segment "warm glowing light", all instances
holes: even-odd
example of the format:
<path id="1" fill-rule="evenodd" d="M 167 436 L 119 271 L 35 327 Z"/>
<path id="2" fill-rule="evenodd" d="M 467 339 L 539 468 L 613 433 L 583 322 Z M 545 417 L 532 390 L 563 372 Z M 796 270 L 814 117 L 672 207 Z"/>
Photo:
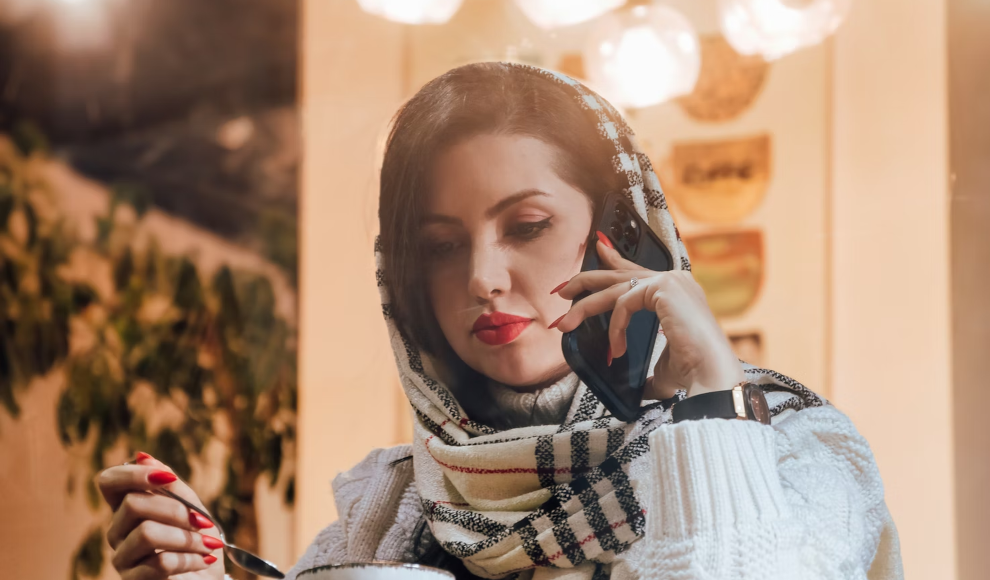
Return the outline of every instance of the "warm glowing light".
<path id="1" fill-rule="evenodd" d="M 37 0 L 0 0 L 0 24 L 5 25 L 16 25 L 31 17 L 38 7 Z"/>
<path id="2" fill-rule="evenodd" d="M 817 44 L 835 32 L 846 16 L 852 0 L 719 0 L 720 22 L 723 35 L 738 53 L 749 55 L 760 54 L 769 61 L 805 47 Z"/>
<path id="3" fill-rule="evenodd" d="M 226 149 L 231 150 L 236 150 L 242 147 L 255 134 L 255 127 L 253 122 L 249 117 L 241 116 L 230 120 L 222 124 L 218 129 L 216 135 L 217 142 Z"/>
<path id="4" fill-rule="evenodd" d="M 56 42 L 63 50 L 94 50 L 106 47 L 112 40 L 111 21 L 112 3 L 107 0 L 58 0 L 52 3 L 52 13 L 54 17 Z"/>
<path id="5" fill-rule="evenodd" d="M 697 81 L 700 68 L 700 44 L 696 33 L 688 20 L 678 12 L 664 5 L 639 5 L 630 10 L 621 10 L 605 16 L 592 30 L 584 52 L 591 82 L 612 102 L 633 107 L 643 107 L 659 103 L 692 91 Z"/>
<path id="6" fill-rule="evenodd" d="M 393 21 L 408 24 L 441 24 L 447 22 L 455 14 L 464 0 L 358 0 L 359 5 L 367 12 Z"/>
<path id="7" fill-rule="evenodd" d="M 618 7 L 624 4 L 627 0 L 516 0 L 517 5 L 532 22 L 541 28 L 548 29 L 572 25 L 592 19 Z"/>

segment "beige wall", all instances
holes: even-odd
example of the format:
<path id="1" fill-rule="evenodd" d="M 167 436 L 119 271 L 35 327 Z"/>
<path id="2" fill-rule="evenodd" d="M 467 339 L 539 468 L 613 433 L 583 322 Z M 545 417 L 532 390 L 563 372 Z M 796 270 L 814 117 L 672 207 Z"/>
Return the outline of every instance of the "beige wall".
<path id="1" fill-rule="evenodd" d="M 675 218 L 683 235 L 731 231 L 736 228 L 761 230 L 764 241 L 764 283 L 753 304 L 742 314 L 719 320 L 726 332 L 760 331 L 763 337 L 763 365 L 793 377 L 815 391 L 830 397 L 826 363 L 827 311 L 827 223 L 824 211 L 827 202 L 829 162 L 828 139 L 828 47 L 824 45 L 801 51 L 771 63 L 765 82 L 753 105 L 733 119 L 718 123 L 698 122 L 684 113 L 680 106 L 670 103 L 636 112 L 629 120 L 640 139 L 649 142 L 654 164 L 661 164 L 675 142 L 715 141 L 769 134 L 771 138 L 771 173 L 765 197 L 752 213 L 733 226 L 713 226 L 690 220 L 673 208 Z M 680 0 L 670 3 L 687 15 L 702 34 L 718 32 L 716 3 Z"/>
<path id="2" fill-rule="evenodd" d="M 370 449 L 394 444 L 399 416 L 396 400 L 397 377 L 376 291 L 373 240 L 377 222 L 376 152 L 384 124 L 400 103 L 399 26 L 363 14 L 354 1 L 310 0 L 303 2 L 301 97 L 304 149 L 301 197 L 301 246 L 299 412 L 297 553 L 301 553 L 319 530 L 337 518 L 328 482 L 338 473 L 356 464 Z"/>
<path id="3" fill-rule="evenodd" d="M 955 578 L 949 314 L 949 271 L 945 0 L 858 1 L 835 41 L 834 93 L 834 229 L 832 234 L 834 283 L 833 401 L 851 416 L 874 450 L 885 484 L 888 504 L 899 529 L 907 579 Z"/>
<path id="4" fill-rule="evenodd" d="M 948 23 L 949 45 L 950 165 L 952 173 L 951 209 L 953 360 L 956 497 L 959 580 L 977 580 L 987 577 L 985 550 L 990 543 L 990 449 L 990 424 L 985 413 L 990 407 L 990 382 L 987 378 L 987 355 L 990 351 L 990 98 L 990 5 L 984 0 L 949 0 Z"/>

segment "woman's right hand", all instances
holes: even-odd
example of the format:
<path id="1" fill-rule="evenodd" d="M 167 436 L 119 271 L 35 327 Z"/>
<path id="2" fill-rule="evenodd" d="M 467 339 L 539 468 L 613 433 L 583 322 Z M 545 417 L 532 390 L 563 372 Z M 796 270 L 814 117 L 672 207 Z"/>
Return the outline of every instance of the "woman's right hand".
<path id="1" fill-rule="evenodd" d="M 102 494 L 114 513 L 107 535 L 108 542 L 115 552 L 112 562 L 123 580 L 220 580 L 224 575 L 222 556 L 211 554 L 223 546 L 211 522 L 174 499 L 148 492 L 164 487 L 199 506 L 204 506 L 193 490 L 176 477 L 169 467 L 146 454 L 140 452 L 136 463 L 108 468 L 98 476 L 98 484 Z"/>

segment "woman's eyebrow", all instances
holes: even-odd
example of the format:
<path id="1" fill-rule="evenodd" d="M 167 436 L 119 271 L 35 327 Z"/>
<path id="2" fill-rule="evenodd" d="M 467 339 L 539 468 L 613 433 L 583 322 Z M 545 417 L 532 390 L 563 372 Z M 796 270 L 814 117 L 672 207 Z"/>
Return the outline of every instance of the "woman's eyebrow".
<path id="1" fill-rule="evenodd" d="M 437 214 L 430 214 L 423 217 L 420 221 L 420 226 L 423 227 L 430 224 L 437 223 L 446 223 L 454 225 L 461 225 L 463 221 L 455 217 Z"/>
<path id="2" fill-rule="evenodd" d="M 484 215 L 488 219 L 492 219 L 504 211 L 511 206 L 528 198 L 536 196 L 550 196 L 546 192 L 536 189 L 526 189 L 511 195 L 501 200 L 490 208 L 486 210 Z"/>
<path id="3" fill-rule="evenodd" d="M 531 197 L 538 196 L 545 196 L 549 197 L 550 194 L 538 189 L 526 189 L 513 194 L 501 200 L 485 211 L 484 215 L 486 219 L 492 219 L 513 205 Z M 456 225 L 461 225 L 462 221 L 458 218 L 439 214 L 430 214 L 423 217 L 419 224 L 423 226 L 434 223 L 446 223 Z"/>

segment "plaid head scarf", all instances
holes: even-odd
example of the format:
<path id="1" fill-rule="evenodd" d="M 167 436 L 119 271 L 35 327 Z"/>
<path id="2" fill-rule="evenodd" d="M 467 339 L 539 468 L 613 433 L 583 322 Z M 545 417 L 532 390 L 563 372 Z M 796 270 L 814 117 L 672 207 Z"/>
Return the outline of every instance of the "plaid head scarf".
<path id="1" fill-rule="evenodd" d="M 527 570 L 574 569 L 570 572 L 594 580 L 608 577 L 612 564 L 645 533 L 644 485 L 638 478 L 648 471 L 648 433 L 671 421 L 670 406 L 685 395 L 664 401 L 644 401 L 640 418 L 629 424 L 612 417 L 585 384 L 579 384 L 564 423 L 498 431 L 469 417 L 441 379 L 437 363 L 403 338 L 389 314 L 388 288 L 380 283 L 382 303 L 403 388 L 415 412 L 413 456 L 417 488 L 433 535 L 447 552 L 461 559 L 472 573 L 485 578 L 511 577 Z M 626 196 L 671 252 L 676 269 L 691 270 L 688 257 L 649 159 L 635 146 L 632 130 L 608 102 L 575 80 L 561 74 L 525 65 L 512 64 L 513 73 L 531 75 L 569 87 L 575 99 L 597 119 L 598 134 L 614 146 L 613 169 L 627 180 Z M 744 364 L 747 379 L 769 391 L 786 391 L 788 396 L 774 398 L 771 414 L 825 403 L 819 396 L 792 379 L 778 373 Z M 659 335 L 653 357 L 655 363 L 667 341 Z M 375 244 L 381 281 L 381 252 Z"/>

